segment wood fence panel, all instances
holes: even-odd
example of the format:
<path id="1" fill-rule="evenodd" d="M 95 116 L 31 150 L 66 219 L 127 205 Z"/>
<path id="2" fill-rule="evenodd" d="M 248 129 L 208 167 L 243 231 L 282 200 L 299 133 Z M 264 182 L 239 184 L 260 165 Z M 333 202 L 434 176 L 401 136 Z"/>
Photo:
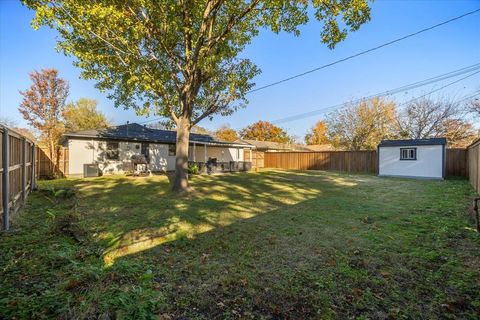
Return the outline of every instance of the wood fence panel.
<path id="1" fill-rule="evenodd" d="M 480 193 L 480 139 L 479 139 L 467 148 L 468 166 L 468 170 L 467 174 L 470 182 L 477 192 Z"/>
<path id="2" fill-rule="evenodd" d="M 265 153 L 264 166 L 271 168 L 278 168 L 294 170 L 325 170 L 340 171 L 356 173 L 378 173 L 378 159 L 376 151 L 323 151 L 321 152 L 269 152 Z M 468 159 L 466 149 L 447 149 L 446 156 L 446 170 L 447 176 L 460 176 L 465 177 L 468 173 Z"/>
<path id="3" fill-rule="evenodd" d="M 38 165 L 37 173 L 38 177 L 43 178 L 49 178 L 64 177 L 68 175 L 68 170 L 69 166 L 68 161 L 69 158 L 68 153 L 68 148 L 61 147 L 58 156 L 58 160 L 52 160 L 50 156 L 47 148 L 37 148 L 37 152 L 36 156 Z"/>
<path id="4" fill-rule="evenodd" d="M 35 185 L 34 165 L 33 156 L 35 147 L 34 143 L 24 136 L 4 126 L 0 126 L 1 139 L 0 148 L 0 168 L 1 172 L 0 179 L 0 188 L 1 202 L 0 206 L 2 227 L 3 231 L 9 229 L 12 216 L 24 202 L 29 192 L 34 189 Z"/>
<path id="5" fill-rule="evenodd" d="M 453 148 L 451 149 L 447 149 L 446 154 L 446 176 L 456 176 L 467 177 L 468 163 L 467 153 L 467 149 L 457 149 Z"/>
<path id="6" fill-rule="evenodd" d="M 356 173 L 377 173 L 377 158 L 376 151 L 324 151 L 320 152 L 266 152 L 264 161 L 265 167 L 274 168 L 280 168 L 294 170 L 325 170 L 342 171 Z"/>

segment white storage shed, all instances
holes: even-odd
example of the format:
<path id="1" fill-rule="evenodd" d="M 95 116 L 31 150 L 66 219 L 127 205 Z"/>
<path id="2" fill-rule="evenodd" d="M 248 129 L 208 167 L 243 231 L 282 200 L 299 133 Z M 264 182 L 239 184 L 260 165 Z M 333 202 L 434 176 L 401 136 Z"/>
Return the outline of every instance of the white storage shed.
<path id="1" fill-rule="evenodd" d="M 379 176 L 393 176 L 419 178 L 440 179 L 445 178 L 446 166 L 446 146 L 447 142 L 445 138 L 431 138 L 427 139 L 393 140 L 383 140 L 378 146 L 378 154 Z"/>

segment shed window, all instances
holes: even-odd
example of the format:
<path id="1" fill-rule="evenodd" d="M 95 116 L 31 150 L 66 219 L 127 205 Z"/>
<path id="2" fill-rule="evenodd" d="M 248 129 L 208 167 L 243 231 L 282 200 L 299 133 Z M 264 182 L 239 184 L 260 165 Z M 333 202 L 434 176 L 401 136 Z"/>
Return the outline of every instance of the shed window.
<path id="1" fill-rule="evenodd" d="M 417 158 L 417 154 L 416 156 L 417 149 L 415 148 L 400 148 L 400 160 L 416 160 Z"/>
<path id="2" fill-rule="evenodd" d="M 176 145 L 169 145 L 169 156 L 175 156 L 176 154 Z"/>
<path id="3" fill-rule="evenodd" d="M 117 142 L 107 142 L 106 159 L 109 160 L 119 160 L 119 143 Z"/>

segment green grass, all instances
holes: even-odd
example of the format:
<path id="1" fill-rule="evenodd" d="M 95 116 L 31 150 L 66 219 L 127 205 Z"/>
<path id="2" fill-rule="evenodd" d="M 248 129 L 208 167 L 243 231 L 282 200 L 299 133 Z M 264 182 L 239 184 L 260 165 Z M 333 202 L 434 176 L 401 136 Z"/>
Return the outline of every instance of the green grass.
<path id="1" fill-rule="evenodd" d="M 357 318 L 361 319 L 476 318 L 480 309 L 480 236 L 475 232 L 467 211 L 473 191 L 466 180 L 431 181 L 384 178 L 367 175 L 350 175 L 328 172 L 262 171 L 258 173 L 192 177 L 191 185 L 195 190 L 185 199 L 170 193 L 168 177 L 135 178 L 112 176 L 90 179 L 69 179 L 39 182 L 40 189 L 74 187 L 77 198 L 55 198 L 45 191 L 32 193 L 25 208 L 14 223 L 14 230 L 0 235 L 0 318 L 123 319 L 254 319 Z"/>

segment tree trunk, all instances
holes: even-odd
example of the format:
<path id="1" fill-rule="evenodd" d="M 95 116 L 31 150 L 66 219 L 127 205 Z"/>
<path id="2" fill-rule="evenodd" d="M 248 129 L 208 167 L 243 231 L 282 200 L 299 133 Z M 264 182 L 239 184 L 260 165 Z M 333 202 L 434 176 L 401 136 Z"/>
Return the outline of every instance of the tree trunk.
<path id="1" fill-rule="evenodd" d="M 176 158 L 175 173 L 173 185 L 172 190 L 176 192 L 184 192 L 188 191 L 188 163 L 189 143 L 190 127 L 190 123 L 189 119 L 185 118 L 180 118 L 177 124 L 176 141 Z"/>

